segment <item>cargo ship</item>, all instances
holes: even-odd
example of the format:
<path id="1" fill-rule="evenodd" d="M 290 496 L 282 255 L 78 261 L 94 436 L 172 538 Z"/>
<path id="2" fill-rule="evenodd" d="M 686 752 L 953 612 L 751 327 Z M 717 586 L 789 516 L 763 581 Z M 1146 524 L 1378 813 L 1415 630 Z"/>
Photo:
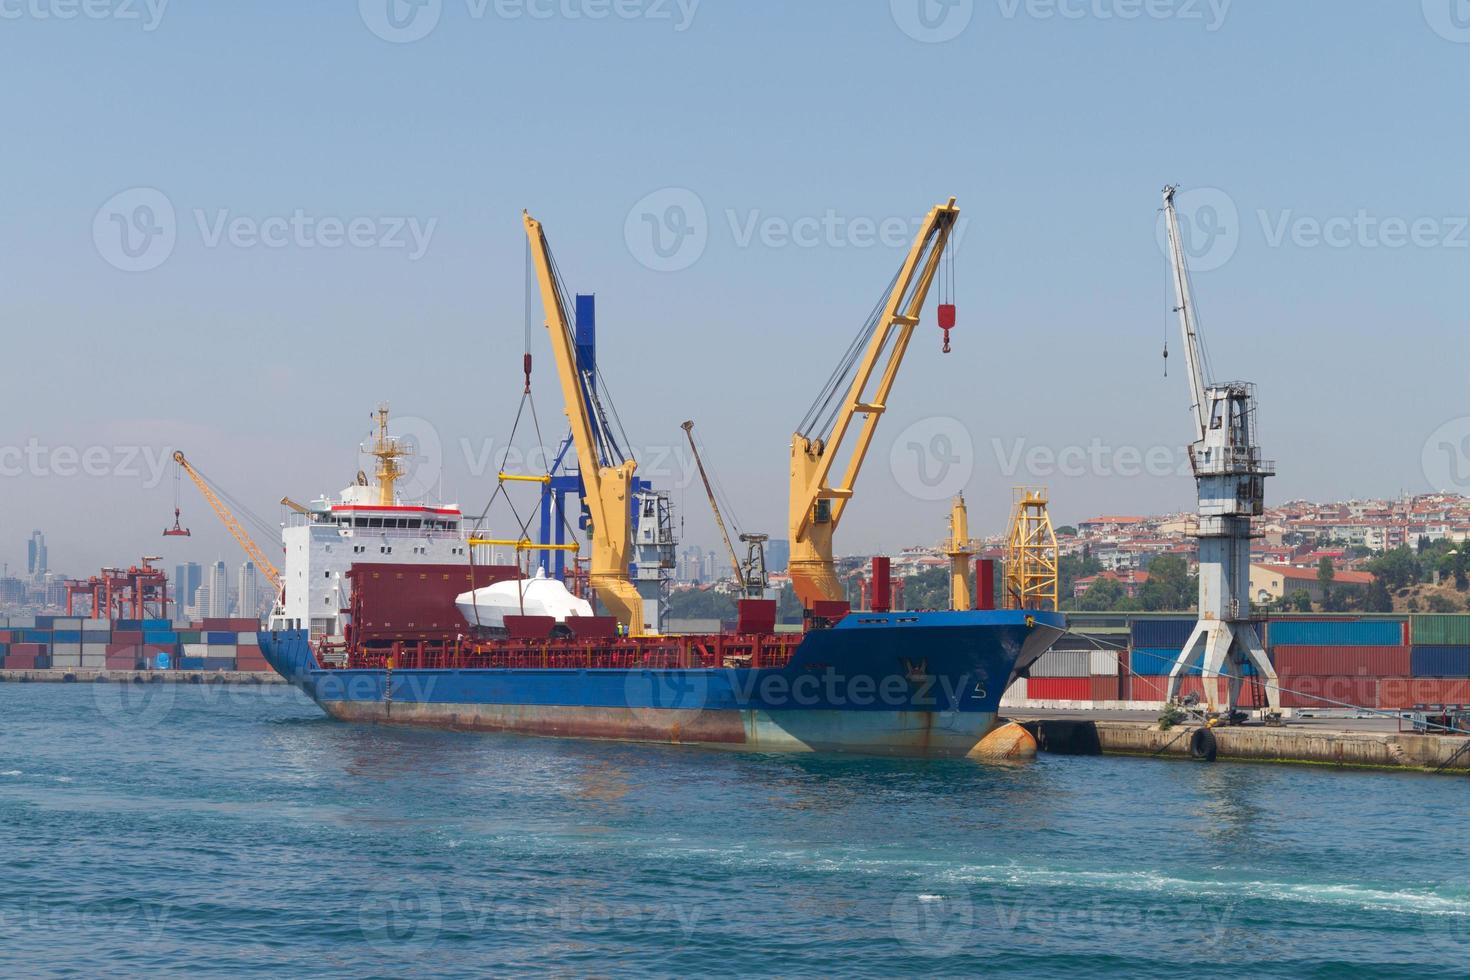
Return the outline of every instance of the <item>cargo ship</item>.
<path id="1" fill-rule="evenodd" d="M 777 604 L 760 582 L 744 581 L 732 549 L 741 596 L 733 630 L 701 635 L 665 635 L 651 565 L 673 558 L 666 499 L 641 482 L 594 358 L 593 332 L 579 295 L 576 317 L 540 223 L 523 215 L 532 275 L 539 291 L 570 433 L 557 460 L 569 452 L 588 554 L 565 577 L 534 566 L 538 558 L 581 546 L 527 538 L 527 523 L 509 540 L 466 535 L 460 519 L 442 551 L 390 552 L 392 533 L 422 535 L 429 511 L 409 511 L 394 494 L 398 450 L 380 428 L 378 486 L 373 501 L 314 507 L 310 530 L 287 542 L 282 610 L 260 637 L 261 652 L 274 669 L 338 720 L 757 749 L 944 755 L 1012 756 L 1034 754 L 1035 742 L 1019 726 L 997 726 L 1000 696 L 1066 629 L 1062 615 L 1038 609 L 994 610 L 956 602 L 946 611 L 851 610 L 835 571 L 832 539 L 930 289 L 959 211 L 952 198 L 929 211 L 902 266 L 791 441 L 790 581 L 804 612 L 798 633 L 777 630 Z M 509 480 L 540 484 L 544 506 L 557 485 L 552 475 L 501 474 L 492 504 Z M 938 320 L 947 353 L 955 314 L 942 289 Z M 525 382 L 518 425 L 533 394 L 530 346 L 522 355 Z M 513 547 L 516 564 L 495 564 L 480 548 Z"/>

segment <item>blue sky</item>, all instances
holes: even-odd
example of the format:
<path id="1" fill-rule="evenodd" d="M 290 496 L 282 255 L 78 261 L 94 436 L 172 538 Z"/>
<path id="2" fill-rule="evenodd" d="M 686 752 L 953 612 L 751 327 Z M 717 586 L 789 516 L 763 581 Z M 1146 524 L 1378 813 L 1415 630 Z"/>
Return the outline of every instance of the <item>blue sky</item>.
<path id="1" fill-rule="evenodd" d="M 941 355 L 931 310 L 914 341 L 837 545 L 840 552 L 896 548 L 944 533 L 944 492 L 964 487 L 977 532 L 1001 527 L 1014 483 L 1048 483 L 1058 519 L 1190 507 L 1194 488 L 1177 466 L 1134 463 L 1188 441 L 1186 390 L 1156 234 L 1160 187 L 1177 181 L 1196 253 L 1198 306 L 1218 374 L 1259 383 L 1264 447 L 1280 466 L 1267 499 L 1392 494 L 1470 478 L 1433 461 L 1470 432 L 1465 392 L 1470 251 L 1465 92 L 1470 73 L 1470 9 L 1442 0 L 1393 4 L 1254 0 L 925 0 L 855 0 L 785 4 L 723 0 L 454 0 L 223 4 L 111 0 L 0 0 L 1 148 L 0 318 L 3 322 L 0 559 L 19 564 L 31 526 L 48 530 L 53 566 L 75 572 L 153 552 L 174 559 L 240 558 L 191 488 L 183 496 L 188 542 L 157 537 L 172 515 L 171 475 L 147 463 L 178 447 L 269 521 L 279 498 L 334 491 L 351 479 L 372 406 L 386 398 L 431 449 L 418 476 L 468 508 L 482 507 L 518 401 L 524 326 L 524 207 L 544 222 L 569 288 L 598 294 L 602 368 L 638 455 L 681 505 L 691 543 L 715 543 L 703 497 L 678 464 L 655 465 L 692 416 L 746 529 L 783 533 L 789 435 L 904 254 L 893 233 L 951 194 L 961 205 L 954 353 Z M 538 410 L 550 440 L 560 410 L 544 336 L 536 334 Z M 1159 355 L 1167 331 L 1172 355 L 1166 380 Z"/>

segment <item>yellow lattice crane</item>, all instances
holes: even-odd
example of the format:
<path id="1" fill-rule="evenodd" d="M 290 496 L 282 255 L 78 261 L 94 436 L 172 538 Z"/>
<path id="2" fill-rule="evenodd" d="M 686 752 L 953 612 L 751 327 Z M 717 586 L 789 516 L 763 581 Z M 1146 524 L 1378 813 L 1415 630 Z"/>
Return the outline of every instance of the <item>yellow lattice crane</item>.
<path id="1" fill-rule="evenodd" d="M 1007 608 L 1027 610 L 1058 610 L 1058 546 L 1048 511 L 1049 496 L 1045 488 L 1020 487 L 1015 489 L 1005 571 L 1005 599 Z"/>
<path id="2" fill-rule="evenodd" d="M 940 272 L 946 246 L 959 214 L 953 197 L 929 210 L 891 287 L 818 397 L 792 439 L 789 500 L 790 578 L 796 595 L 808 610 L 818 601 L 841 601 L 846 592 L 835 574 L 832 539 L 852 492 L 932 283 Z M 942 301 L 939 319 L 948 346 L 948 331 L 953 325 L 953 304 Z M 831 480 L 838 456 L 848 454 L 839 479 Z"/>
<path id="3" fill-rule="evenodd" d="M 192 465 L 181 451 L 173 453 L 173 459 L 183 472 L 189 476 L 224 525 L 279 595 L 282 585 L 280 572 L 243 528 L 232 512 L 211 485 Z"/>

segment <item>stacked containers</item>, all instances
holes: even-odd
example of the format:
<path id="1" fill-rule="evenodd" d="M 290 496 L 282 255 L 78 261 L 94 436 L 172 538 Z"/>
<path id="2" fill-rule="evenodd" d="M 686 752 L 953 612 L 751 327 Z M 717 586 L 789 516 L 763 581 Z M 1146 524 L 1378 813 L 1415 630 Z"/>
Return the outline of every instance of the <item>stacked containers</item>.
<path id="1" fill-rule="evenodd" d="M 1091 699 L 1090 650 L 1050 650 L 1039 658 L 1030 670 L 1026 696 L 1031 700 L 1087 701 Z"/>
<path id="2" fill-rule="evenodd" d="M 1353 707 L 1376 708 L 1387 705 L 1383 694 L 1384 680 L 1406 676 L 1410 660 L 1404 620 L 1395 618 L 1373 619 L 1338 618 L 1334 619 L 1284 619 L 1272 621 L 1269 633 L 1274 664 L 1280 681 L 1282 707 L 1342 709 Z"/>
<path id="3" fill-rule="evenodd" d="M 1118 650 L 1100 648 L 1090 651 L 1089 660 L 1090 686 L 1090 699 L 1093 703 L 1120 700 L 1120 672 L 1121 658 Z"/>
<path id="4" fill-rule="evenodd" d="M 100 669 L 106 666 L 107 653 L 111 638 L 111 627 L 107 621 L 88 619 L 81 623 L 81 666 L 85 668 Z"/>
<path id="5" fill-rule="evenodd" d="M 1414 615 L 1410 621 L 1411 651 L 1409 677 L 1394 707 L 1411 707 L 1417 704 L 1470 704 L 1470 616 L 1459 614 Z"/>

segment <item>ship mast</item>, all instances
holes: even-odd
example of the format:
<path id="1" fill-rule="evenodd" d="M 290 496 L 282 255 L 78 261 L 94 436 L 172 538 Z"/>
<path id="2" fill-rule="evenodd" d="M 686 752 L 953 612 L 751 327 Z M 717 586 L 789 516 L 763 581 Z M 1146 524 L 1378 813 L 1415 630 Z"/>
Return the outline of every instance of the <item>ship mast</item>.
<path id="1" fill-rule="evenodd" d="M 375 412 L 378 425 L 377 434 L 368 453 L 378 460 L 375 474 L 379 491 L 379 506 L 391 507 L 397 503 L 396 483 L 406 473 L 398 461 L 409 453 L 400 440 L 388 435 L 389 404 L 383 401 Z"/>

